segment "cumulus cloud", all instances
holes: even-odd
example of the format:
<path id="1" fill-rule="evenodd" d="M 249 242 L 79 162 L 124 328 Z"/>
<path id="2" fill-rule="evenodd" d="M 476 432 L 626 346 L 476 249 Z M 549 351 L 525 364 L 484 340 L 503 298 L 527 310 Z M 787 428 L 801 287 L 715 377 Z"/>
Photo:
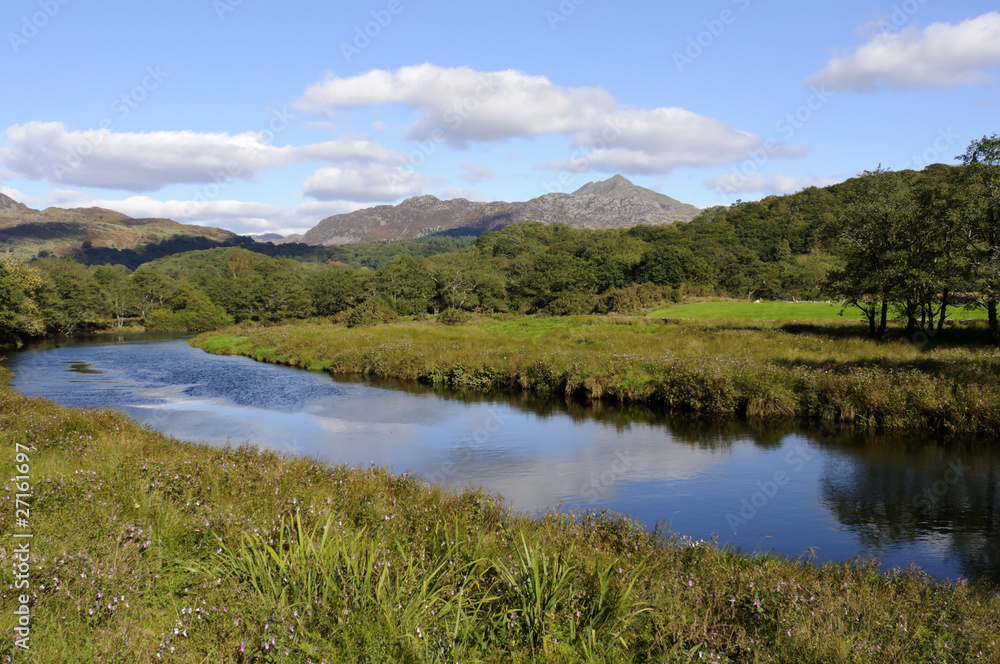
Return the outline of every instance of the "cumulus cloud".
<path id="1" fill-rule="evenodd" d="M 559 135 L 569 137 L 583 159 L 546 162 L 542 168 L 597 171 L 617 170 L 636 173 L 665 172 L 683 166 L 709 166 L 731 163 L 764 143 L 762 137 L 732 128 L 719 121 L 679 108 L 634 109 L 624 106 L 612 94 L 597 88 L 571 88 L 555 85 L 546 78 L 516 71 L 480 72 L 466 67 L 444 68 L 427 64 L 402 68 L 396 71 L 376 70 L 352 77 L 331 76 L 311 86 L 292 106 L 309 113 L 329 113 L 337 109 L 402 103 L 416 114 L 416 119 L 405 131 L 411 140 L 446 142 L 456 148 L 467 148 L 471 142 L 494 141 L 517 137 Z"/>
<path id="2" fill-rule="evenodd" d="M 0 149 L 0 160 L 8 170 L 23 178 L 76 186 L 85 186 L 132 191 L 154 191 L 177 183 L 207 183 L 215 181 L 222 173 L 236 179 L 253 180 L 269 170 L 304 161 L 354 161 L 399 164 L 404 157 L 372 141 L 350 137 L 302 146 L 274 146 L 269 140 L 273 135 L 249 132 L 239 134 L 168 131 L 141 133 L 116 133 L 106 130 L 69 131 L 61 122 L 30 122 L 23 125 L 14 125 L 6 130 L 6 145 Z"/>
<path id="3" fill-rule="evenodd" d="M 194 201 L 172 200 L 162 201 L 146 196 L 136 196 L 117 200 L 101 199 L 71 190 L 57 190 L 50 194 L 50 203 L 62 207 L 101 207 L 118 211 L 135 218 L 166 218 L 183 223 L 224 228 L 240 234 L 254 234 L 274 232 L 284 235 L 292 233 L 303 233 L 328 216 L 354 211 L 366 206 L 348 201 L 307 202 L 291 209 L 266 203 L 234 200 Z"/>
<path id="4" fill-rule="evenodd" d="M 705 183 L 709 186 L 728 194 L 751 192 L 780 195 L 794 193 L 809 187 L 826 187 L 843 181 L 847 178 L 805 178 L 789 175 L 779 172 L 768 174 L 757 172 L 745 175 L 732 172 L 706 179 Z"/>
<path id="5" fill-rule="evenodd" d="M 488 181 L 497 178 L 493 168 L 486 164 L 471 163 L 467 162 L 461 164 L 462 172 L 460 176 L 463 181 L 472 184 Z"/>
<path id="6" fill-rule="evenodd" d="M 422 193 L 427 179 L 415 171 L 398 167 L 390 167 L 379 165 L 365 165 L 350 167 L 328 167 L 318 170 L 303 183 L 303 194 L 321 200 L 344 200 L 360 202 L 378 201 L 387 202 Z"/>
<path id="7" fill-rule="evenodd" d="M 1000 66 L 1000 13 L 995 11 L 954 24 L 939 22 L 922 29 L 908 27 L 899 32 L 874 35 L 852 53 L 832 58 L 823 69 L 813 74 L 808 80 L 809 84 L 825 86 L 833 90 L 870 92 L 886 86 L 898 89 L 928 87 L 950 88 L 955 86 L 990 83 L 995 80 L 990 70 Z"/>

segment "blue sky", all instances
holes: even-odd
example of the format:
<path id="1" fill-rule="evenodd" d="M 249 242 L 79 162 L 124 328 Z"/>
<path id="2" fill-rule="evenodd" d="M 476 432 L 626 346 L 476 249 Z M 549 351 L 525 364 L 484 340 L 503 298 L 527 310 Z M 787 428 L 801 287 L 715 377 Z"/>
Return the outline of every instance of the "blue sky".
<path id="1" fill-rule="evenodd" d="M 990 2 L 927 0 L 819 3 L 718 0 L 703 3 L 560 0 L 472 4 L 421 0 L 310 1 L 202 0 L 144 3 L 97 0 L 8 0 L 1 11 L 0 191 L 34 207 L 104 206 L 138 217 L 160 216 L 248 233 L 307 230 L 326 216 L 422 194 L 483 200 L 525 200 L 553 191 L 567 192 L 620 172 L 635 182 L 704 208 L 836 182 L 880 165 L 896 169 L 951 162 L 972 140 L 1000 131 L 1000 14 Z"/>

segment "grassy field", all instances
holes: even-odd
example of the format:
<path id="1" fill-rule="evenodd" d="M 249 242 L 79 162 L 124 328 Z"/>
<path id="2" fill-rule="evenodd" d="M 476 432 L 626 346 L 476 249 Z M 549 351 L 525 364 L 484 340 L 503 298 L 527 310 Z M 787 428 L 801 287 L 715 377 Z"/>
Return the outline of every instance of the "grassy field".
<path id="1" fill-rule="evenodd" d="M 703 320 L 720 319 L 750 321 L 853 321 L 865 320 L 858 308 L 850 307 L 845 309 L 840 303 L 810 302 L 767 302 L 710 301 L 705 302 L 675 305 L 659 308 L 646 315 L 651 318 L 667 318 Z M 952 309 L 950 319 L 973 320 L 985 319 L 986 315 L 985 311 L 980 309 L 974 310 Z"/>
<path id="2" fill-rule="evenodd" d="M 720 417 L 768 419 L 803 417 L 844 425 L 893 430 L 1000 435 L 1000 351 L 968 343 L 975 330 L 948 330 L 945 338 L 931 341 L 896 338 L 877 343 L 864 338 L 859 325 L 829 323 L 814 325 L 680 323 L 598 317 L 481 319 L 461 326 L 445 326 L 429 321 L 351 328 L 316 321 L 277 327 L 245 326 L 199 336 L 192 343 L 212 353 L 247 355 L 255 359 L 336 373 L 408 380 L 456 388 L 489 391 L 523 391 L 583 399 L 649 404 L 659 409 Z"/>
<path id="3" fill-rule="evenodd" d="M 454 493 L 376 468 L 323 467 L 307 459 L 284 458 L 249 448 L 219 449 L 178 442 L 139 426 L 117 411 L 76 411 L 10 391 L 5 373 L 0 379 L 0 473 L 30 484 L 28 526 L 14 524 L 17 483 L 9 478 L 0 499 L 0 558 L 0 659 L 21 662 L 213 662 L 685 662 L 697 659 L 716 662 L 861 663 L 996 661 L 1000 599 L 966 585 L 935 584 L 917 572 L 881 573 L 868 566 L 825 566 L 720 550 L 708 543 L 644 532 L 631 522 L 614 516 L 552 514 L 532 520 L 509 512 L 496 497 L 479 492 Z M 28 651 L 13 644 L 21 606 L 30 614 Z M 28 587 L 18 587 L 16 554 L 26 558 Z M 14 553 L 27 540 L 31 554 Z"/>

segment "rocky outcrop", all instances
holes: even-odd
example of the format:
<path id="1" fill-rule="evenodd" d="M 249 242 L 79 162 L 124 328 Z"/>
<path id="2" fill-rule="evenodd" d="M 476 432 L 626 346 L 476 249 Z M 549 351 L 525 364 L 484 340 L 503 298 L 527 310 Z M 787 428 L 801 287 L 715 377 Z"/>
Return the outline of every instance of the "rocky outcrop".
<path id="1" fill-rule="evenodd" d="M 0 212 L 10 212 L 14 213 L 28 211 L 31 209 L 24 204 L 17 201 L 1 193 L 0 194 Z"/>
<path id="2" fill-rule="evenodd" d="M 620 175 L 616 175 L 606 181 L 591 182 L 577 190 L 573 195 L 596 195 L 617 198 L 632 198 L 649 201 L 660 206 L 663 210 L 683 216 L 689 215 L 691 219 L 701 211 L 696 207 L 679 201 L 669 196 L 635 185 L 627 179 Z"/>

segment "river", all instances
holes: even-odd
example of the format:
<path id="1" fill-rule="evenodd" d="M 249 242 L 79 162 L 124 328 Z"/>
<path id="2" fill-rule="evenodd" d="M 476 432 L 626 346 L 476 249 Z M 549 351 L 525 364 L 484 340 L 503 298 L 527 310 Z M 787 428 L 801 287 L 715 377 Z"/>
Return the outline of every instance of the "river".
<path id="1" fill-rule="evenodd" d="M 14 389 L 70 406 L 115 407 L 176 438 L 219 445 L 244 443 L 350 466 L 383 465 L 460 488 L 471 485 L 502 494 L 511 508 L 530 513 L 548 508 L 609 510 L 629 515 L 649 527 L 664 523 L 678 533 L 740 547 L 742 551 L 771 550 L 811 560 L 877 559 L 886 569 L 916 564 L 937 578 L 967 578 L 1000 585 L 1000 456 L 995 445 L 838 433 L 804 427 L 765 427 L 671 419 L 644 409 L 627 410 L 507 396 L 487 398 L 416 386 L 330 379 L 328 375 L 204 353 L 177 336 L 115 335 L 46 342 L 8 355 L 5 364 L 15 372 Z"/>

